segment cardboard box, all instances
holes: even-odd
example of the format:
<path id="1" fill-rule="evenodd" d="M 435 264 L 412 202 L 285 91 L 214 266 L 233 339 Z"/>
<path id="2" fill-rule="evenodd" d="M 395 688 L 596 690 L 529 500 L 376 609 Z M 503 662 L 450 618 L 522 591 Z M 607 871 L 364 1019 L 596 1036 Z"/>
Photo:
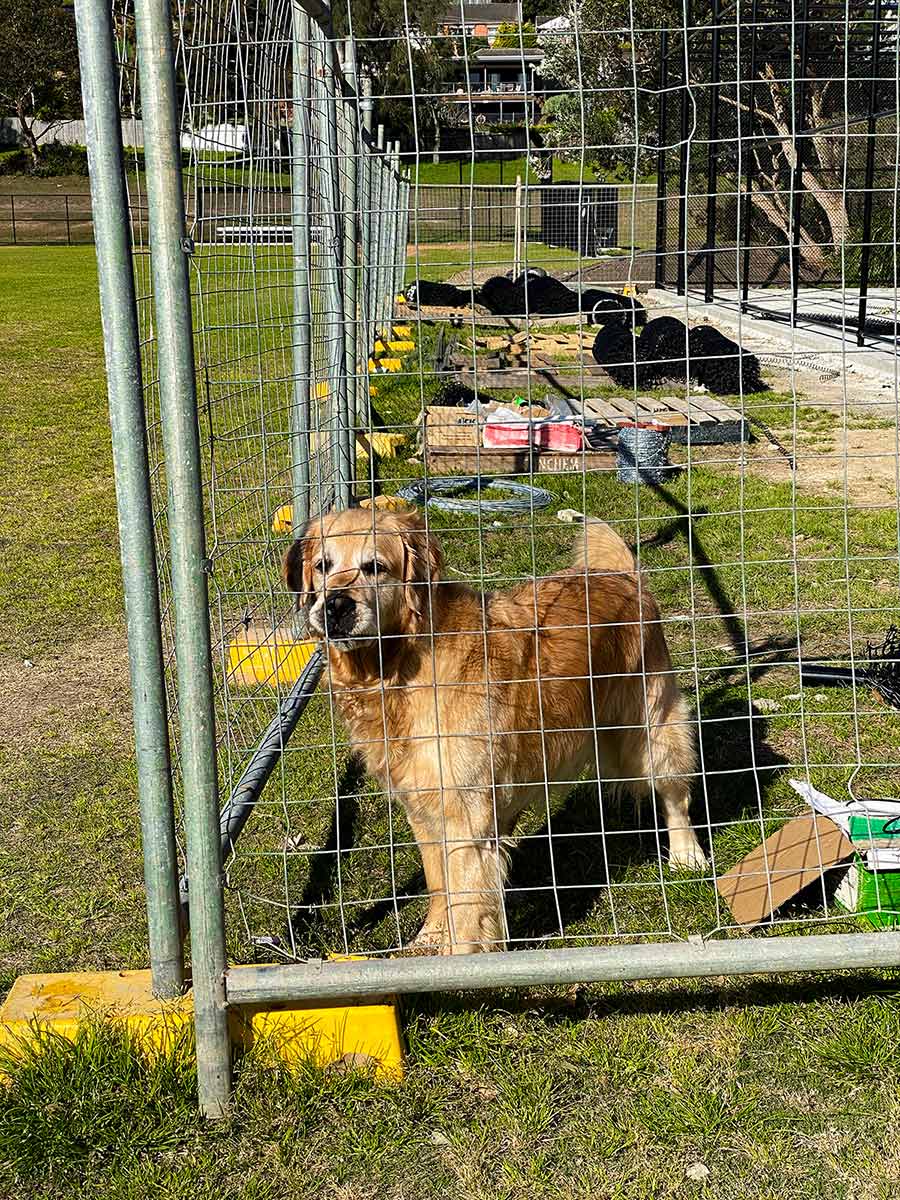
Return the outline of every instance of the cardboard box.
<path id="1" fill-rule="evenodd" d="M 717 881 L 717 889 L 739 925 L 749 929 L 760 924 L 807 886 L 821 879 L 824 874 L 845 862 L 854 854 L 854 847 L 839 827 L 828 816 L 809 814 L 789 821 Z"/>

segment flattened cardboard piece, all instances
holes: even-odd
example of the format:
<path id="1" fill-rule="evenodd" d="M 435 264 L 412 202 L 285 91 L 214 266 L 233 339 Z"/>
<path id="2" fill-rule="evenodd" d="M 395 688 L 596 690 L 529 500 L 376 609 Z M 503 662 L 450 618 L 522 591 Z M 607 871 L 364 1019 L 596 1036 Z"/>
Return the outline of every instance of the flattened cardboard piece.
<path id="1" fill-rule="evenodd" d="M 809 815 L 793 819 L 751 852 L 726 874 L 717 879 L 717 888 L 739 925 L 749 928 L 759 924 L 806 886 L 822 876 L 825 870 L 850 858 L 854 852 L 852 844 L 832 820 L 822 815 Z"/>

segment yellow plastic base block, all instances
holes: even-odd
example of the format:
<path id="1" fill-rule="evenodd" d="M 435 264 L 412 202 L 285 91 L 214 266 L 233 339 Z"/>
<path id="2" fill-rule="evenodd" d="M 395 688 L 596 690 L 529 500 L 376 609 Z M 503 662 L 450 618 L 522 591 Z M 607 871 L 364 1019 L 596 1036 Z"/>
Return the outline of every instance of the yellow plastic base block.
<path id="1" fill-rule="evenodd" d="M 412 339 L 412 331 L 410 326 L 404 325 L 395 325 L 393 328 L 393 332 L 396 337 L 406 339 Z"/>
<path id="2" fill-rule="evenodd" d="M 131 1035 L 150 1053 L 164 1052 L 193 1018 L 193 1000 L 190 993 L 174 1001 L 159 1001 L 152 996 L 149 970 L 29 975 L 18 977 L 0 1010 L 0 1043 L 12 1051 L 34 1039 L 35 1026 L 47 1028 L 64 1037 L 73 1039 L 80 1021 L 93 1016 L 124 1023 Z M 256 1046 L 289 1065 L 312 1060 L 321 1065 L 368 1066 L 382 1077 L 400 1079 L 403 1068 L 403 1044 L 396 1003 L 386 996 L 358 1001 L 344 999 L 329 1005 L 288 1004 L 238 1007 L 229 1010 L 229 1026 L 233 1042 L 244 1049 Z"/>
<path id="3" fill-rule="evenodd" d="M 415 347 L 414 341 L 406 339 L 400 340 L 393 340 L 388 343 L 388 348 L 395 352 L 407 352 L 412 351 Z"/>
<path id="4" fill-rule="evenodd" d="M 292 518 L 293 510 L 291 503 L 280 506 L 275 512 L 272 521 L 272 532 L 276 534 L 285 534 L 292 532 L 293 522 Z"/>
<path id="5" fill-rule="evenodd" d="M 378 458 L 397 458 L 398 451 L 406 444 L 406 436 L 401 433 L 396 433 L 376 431 L 366 437 Z M 356 449 L 357 457 L 368 457 L 365 447 L 358 442 Z"/>
<path id="6" fill-rule="evenodd" d="M 402 363 L 401 359 L 394 357 L 384 357 L 379 360 L 378 369 L 383 372 L 399 372 L 402 368 Z"/>
<path id="7" fill-rule="evenodd" d="M 306 641 L 300 642 L 292 638 L 287 630 L 275 630 L 250 626 L 247 630 L 235 636 L 229 646 L 229 678 L 231 682 L 242 684 L 290 685 L 295 682 L 315 651 L 317 643 Z"/>

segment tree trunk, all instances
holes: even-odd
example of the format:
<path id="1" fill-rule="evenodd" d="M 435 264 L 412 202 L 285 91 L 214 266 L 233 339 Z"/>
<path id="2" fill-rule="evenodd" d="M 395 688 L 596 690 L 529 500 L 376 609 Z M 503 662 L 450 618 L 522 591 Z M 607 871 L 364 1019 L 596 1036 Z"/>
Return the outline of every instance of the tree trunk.
<path id="1" fill-rule="evenodd" d="M 440 161 L 440 123 L 438 117 L 435 115 L 434 126 L 434 139 L 432 155 L 432 163 L 437 165 Z"/>
<path id="2" fill-rule="evenodd" d="M 20 126 L 20 132 L 25 141 L 32 163 L 32 172 L 36 172 L 40 162 L 40 151 L 38 143 L 33 131 L 31 119 L 27 112 L 25 99 L 16 103 L 16 111 Z"/>

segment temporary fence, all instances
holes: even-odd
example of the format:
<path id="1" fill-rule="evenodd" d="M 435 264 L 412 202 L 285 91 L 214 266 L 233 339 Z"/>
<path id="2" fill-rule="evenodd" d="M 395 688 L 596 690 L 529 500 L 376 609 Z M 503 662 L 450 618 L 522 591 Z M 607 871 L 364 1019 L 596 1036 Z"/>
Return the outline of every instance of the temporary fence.
<path id="1" fill-rule="evenodd" d="M 758 27 L 776 19 L 755 6 L 677 9 L 645 29 L 628 8 L 615 29 L 585 0 L 546 45 L 546 152 L 631 170 L 627 202 L 582 181 L 549 191 L 525 177 L 511 190 L 468 187 L 468 205 L 412 182 L 447 91 L 434 74 L 454 61 L 448 33 L 413 20 L 387 39 L 356 5 L 332 10 L 319 0 L 224 5 L 141 0 L 112 14 L 103 0 L 77 0 L 129 634 L 153 979 L 159 996 L 183 987 L 182 927 L 188 921 L 202 1109 L 225 1110 L 230 1080 L 229 1005 L 391 992 L 898 965 L 900 933 L 860 931 L 853 899 L 835 908 L 832 883 L 853 852 L 812 818 L 789 778 L 839 799 L 897 796 L 900 761 L 891 698 L 900 539 L 896 380 L 858 415 L 845 371 L 829 406 L 804 398 L 797 372 L 810 347 L 787 334 L 788 376 L 767 390 L 757 361 L 707 327 L 686 234 L 697 204 L 707 204 L 705 263 L 730 260 L 744 282 L 747 156 L 760 133 L 742 121 L 762 61 L 747 59 Z M 788 214 L 787 265 L 797 279 L 803 138 L 816 138 L 797 83 L 812 76 L 812 25 L 826 19 L 813 5 L 778 10 L 791 52 L 777 64 L 790 122 L 780 144 L 790 166 L 771 183 Z M 872 45 L 853 31 L 885 19 L 850 5 L 830 19 L 837 90 L 873 76 Z M 123 107 L 144 121 L 145 169 L 129 175 L 119 126 Z M 246 128 L 250 151 L 238 159 L 182 132 L 227 126 Z M 706 135 L 696 101 L 733 99 L 728 148 Z M 868 420 L 880 485 L 861 484 L 853 432 Z M 667 165 L 660 197 L 640 185 L 654 154 L 683 163 L 674 195 Z M 664 102 L 679 114 L 672 140 L 656 150 L 644 135 Z M 834 692 L 808 660 L 844 663 L 856 685 Z M 898 903 L 876 867 L 875 923 L 891 925 Z M 838 304 L 846 317 L 850 251 L 868 238 L 841 242 Z M 449 470 L 478 493 L 467 504 L 434 485 Z M 637 568 L 614 535 L 565 520 L 601 517 L 636 549 Z M 663 284 L 655 314 L 633 297 L 635 282 Z M 662 229 L 676 221 L 677 253 L 652 238 L 662 204 Z M 846 163 L 848 139 L 826 113 L 836 159 Z M 695 71 L 695 45 L 707 36 L 720 48 Z M 728 246 L 708 244 L 729 202 Z M 340 614 L 359 610 L 373 626 L 338 629 Z M 322 542 L 333 518 L 355 533 Z M 897 41 L 878 60 L 897 76 Z M 421 515 L 397 514 L 405 491 Z M 426 304 L 424 282 L 448 288 Z M 424 917 L 428 938 L 407 955 Z"/>

